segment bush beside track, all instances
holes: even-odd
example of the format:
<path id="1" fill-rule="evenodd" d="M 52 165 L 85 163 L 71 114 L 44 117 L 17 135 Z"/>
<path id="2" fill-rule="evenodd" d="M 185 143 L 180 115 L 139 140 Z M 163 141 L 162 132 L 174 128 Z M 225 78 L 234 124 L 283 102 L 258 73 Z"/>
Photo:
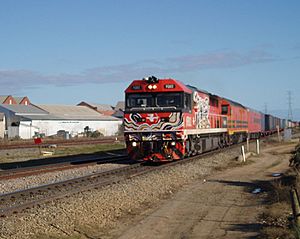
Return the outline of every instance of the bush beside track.
<path id="1" fill-rule="evenodd" d="M 295 188 L 299 193 L 300 191 L 300 148 L 300 143 L 295 149 L 294 155 L 290 160 L 291 169 L 284 173 L 280 178 L 267 183 L 264 187 L 268 192 L 268 196 L 267 203 L 268 205 L 266 209 L 259 219 L 262 226 L 261 230 L 261 234 L 259 238 L 264 239 L 271 239 L 275 238 L 282 239 L 300 239 L 300 228 L 296 226 L 293 219 L 291 202 L 290 189 Z"/>

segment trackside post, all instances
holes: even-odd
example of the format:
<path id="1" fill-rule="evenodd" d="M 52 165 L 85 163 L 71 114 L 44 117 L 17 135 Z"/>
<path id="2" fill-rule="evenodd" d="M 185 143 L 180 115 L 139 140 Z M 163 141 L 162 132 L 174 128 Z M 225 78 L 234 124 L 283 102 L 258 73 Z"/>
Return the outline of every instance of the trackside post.
<path id="1" fill-rule="evenodd" d="M 277 130 L 278 142 L 280 142 L 280 134 L 279 125 L 276 126 Z"/>
<path id="2" fill-rule="evenodd" d="M 242 152 L 243 162 L 246 162 L 245 149 L 244 145 L 242 145 L 241 148 Z"/>
<path id="3" fill-rule="evenodd" d="M 260 154 L 260 150 L 259 139 L 257 139 L 256 142 L 256 150 L 258 156 Z"/>

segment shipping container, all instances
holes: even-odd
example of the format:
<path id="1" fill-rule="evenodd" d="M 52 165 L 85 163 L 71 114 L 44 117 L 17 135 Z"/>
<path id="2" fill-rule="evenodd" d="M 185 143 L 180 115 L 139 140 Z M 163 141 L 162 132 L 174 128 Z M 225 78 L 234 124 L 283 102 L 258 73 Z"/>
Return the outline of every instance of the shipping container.
<path id="1" fill-rule="evenodd" d="M 251 138 L 258 138 L 260 135 L 264 127 L 262 127 L 262 119 L 264 119 L 264 115 L 262 113 L 249 108 L 247 108 L 248 114 L 248 133 L 249 133 Z"/>

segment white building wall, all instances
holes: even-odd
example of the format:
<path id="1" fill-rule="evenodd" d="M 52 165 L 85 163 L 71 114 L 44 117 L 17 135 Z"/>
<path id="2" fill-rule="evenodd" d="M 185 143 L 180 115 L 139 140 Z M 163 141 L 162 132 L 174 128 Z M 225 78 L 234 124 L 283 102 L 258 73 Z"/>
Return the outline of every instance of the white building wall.
<path id="1" fill-rule="evenodd" d="M 11 138 L 20 137 L 19 130 L 19 126 L 8 126 L 7 128 L 8 138 Z"/>
<path id="2" fill-rule="evenodd" d="M 0 120 L 0 138 L 4 138 L 5 128 L 5 115 L 3 119 L 4 120 Z"/>
<path id="3" fill-rule="evenodd" d="M 94 131 L 97 130 L 105 136 L 111 136 L 115 135 L 118 131 L 119 127 L 122 123 L 122 120 L 114 121 L 96 121 L 62 120 L 33 120 L 31 126 L 27 125 L 27 129 L 23 128 L 24 136 L 28 134 L 28 127 L 30 132 L 31 137 L 33 136 L 35 131 L 40 133 L 44 133 L 47 136 L 55 135 L 59 130 L 63 130 L 67 131 L 73 135 L 76 135 L 80 133 L 84 132 L 84 128 L 87 126 Z"/>
<path id="4" fill-rule="evenodd" d="M 38 129 L 37 128 L 33 126 L 31 121 L 20 121 L 19 130 L 19 134 L 20 138 L 25 139 L 31 139 L 34 135 L 35 131 L 38 132 Z"/>

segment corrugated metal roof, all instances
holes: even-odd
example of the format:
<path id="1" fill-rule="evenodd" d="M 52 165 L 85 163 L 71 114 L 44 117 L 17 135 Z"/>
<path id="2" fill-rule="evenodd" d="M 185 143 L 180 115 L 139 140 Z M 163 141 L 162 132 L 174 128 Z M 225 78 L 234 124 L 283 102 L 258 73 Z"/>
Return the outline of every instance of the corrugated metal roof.
<path id="1" fill-rule="evenodd" d="M 124 101 L 121 101 L 117 102 L 117 103 L 114 109 L 117 111 L 117 110 L 121 110 L 124 111 L 125 109 L 125 102 Z"/>
<path id="2" fill-rule="evenodd" d="M 37 107 L 41 108 L 49 113 L 48 119 L 60 119 L 69 120 L 67 119 L 74 120 L 118 120 L 117 118 L 109 116 L 106 116 L 100 113 L 85 106 L 80 106 L 60 105 L 37 105 Z"/>
<path id="3" fill-rule="evenodd" d="M 14 105 L 4 104 L 0 104 L 0 107 L 2 107 L 11 111 L 18 115 L 30 115 L 35 114 L 33 115 L 38 115 L 43 114 L 41 115 L 45 115 L 49 114 L 47 112 L 32 105 Z"/>
<path id="4" fill-rule="evenodd" d="M 112 106 L 108 104 L 104 104 L 90 103 L 83 101 L 79 103 L 78 106 L 86 106 L 96 109 L 94 110 L 103 111 L 113 111 L 113 106 Z"/>
<path id="5" fill-rule="evenodd" d="M 14 97 L 15 101 L 16 99 L 17 104 L 21 104 L 19 103 L 26 97 Z"/>
<path id="6" fill-rule="evenodd" d="M 93 107 L 95 107 L 98 109 L 96 110 L 103 111 L 112 111 L 113 109 L 114 108 L 110 105 L 106 104 L 99 104 L 91 103 L 89 104 Z"/>
<path id="7" fill-rule="evenodd" d="M 7 96 L 0 96 L 0 104 L 1 104 L 6 100 L 9 95 L 5 95 Z"/>
<path id="8" fill-rule="evenodd" d="M 3 108 L 15 113 L 17 115 L 21 116 L 25 119 L 30 120 L 101 120 L 114 121 L 118 121 L 119 119 L 110 116 L 106 116 L 96 111 L 84 106 L 80 106 L 58 105 L 12 105 L 0 104 L 0 111 L 2 107 Z"/>

